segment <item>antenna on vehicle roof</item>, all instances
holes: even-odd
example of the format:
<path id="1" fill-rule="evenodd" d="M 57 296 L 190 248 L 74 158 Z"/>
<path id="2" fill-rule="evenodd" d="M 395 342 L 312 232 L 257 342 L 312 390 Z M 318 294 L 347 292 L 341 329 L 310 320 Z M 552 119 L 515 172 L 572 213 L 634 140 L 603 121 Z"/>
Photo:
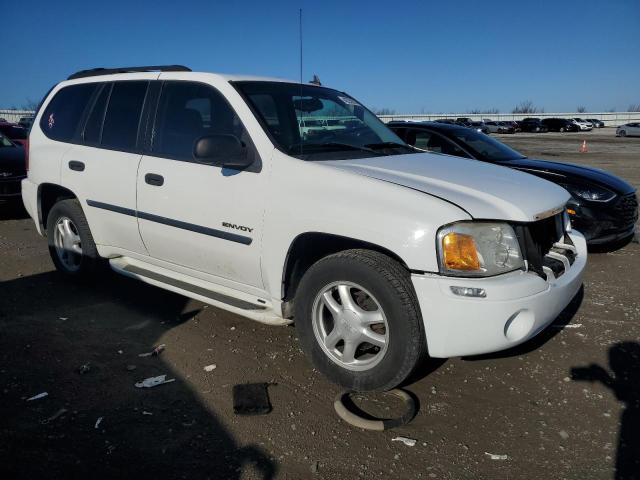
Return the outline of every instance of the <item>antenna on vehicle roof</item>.
<path id="1" fill-rule="evenodd" d="M 300 88 L 300 99 L 302 99 L 303 93 L 303 54 L 302 17 L 302 7 L 299 10 L 299 33 L 300 55 L 300 64 L 299 66 L 300 70 L 299 74 Z M 300 155 L 303 156 L 303 144 L 304 140 L 303 135 L 302 128 L 299 127 L 300 143 Z"/>

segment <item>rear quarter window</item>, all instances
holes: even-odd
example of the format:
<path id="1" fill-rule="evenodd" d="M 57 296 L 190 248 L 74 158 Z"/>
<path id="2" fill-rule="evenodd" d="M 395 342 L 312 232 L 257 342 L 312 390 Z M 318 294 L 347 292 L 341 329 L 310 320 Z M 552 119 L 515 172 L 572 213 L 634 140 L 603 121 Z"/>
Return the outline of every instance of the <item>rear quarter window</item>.
<path id="1" fill-rule="evenodd" d="M 40 128 L 48 138 L 63 142 L 70 142 L 75 136 L 80 126 L 80 122 L 92 96 L 98 85 L 95 83 L 88 83 L 64 87 L 57 92 L 54 97 L 47 106 L 40 120 Z"/>

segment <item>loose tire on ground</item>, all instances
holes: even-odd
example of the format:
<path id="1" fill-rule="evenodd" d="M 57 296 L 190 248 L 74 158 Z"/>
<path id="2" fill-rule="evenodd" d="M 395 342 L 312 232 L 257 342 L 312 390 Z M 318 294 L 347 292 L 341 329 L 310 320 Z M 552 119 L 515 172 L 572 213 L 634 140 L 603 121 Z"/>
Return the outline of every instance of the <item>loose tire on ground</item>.
<path id="1" fill-rule="evenodd" d="M 58 202 L 53 206 L 47 218 L 47 236 L 50 255 L 57 270 L 71 277 L 80 278 L 89 278 L 104 266 L 104 261 L 99 255 L 85 216 L 78 200 L 72 199 L 66 199 Z M 74 241 L 68 238 L 75 238 L 74 234 L 78 238 Z"/>
<path id="2" fill-rule="evenodd" d="M 350 390 L 361 391 L 384 391 L 392 389 L 404 381 L 426 355 L 426 342 L 419 305 L 407 269 L 391 258 L 376 251 L 360 249 L 354 249 L 337 253 L 323 258 L 310 267 L 301 280 L 295 300 L 295 324 L 302 347 L 314 366 L 334 382 Z M 373 337 L 377 339 L 386 336 L 384 347 L 365 343 L 359 344 L 355 360 L 365 365 L 356 367 L 339 361 L 340 354 L 346 359 L 347 340 L 343 341 L 340 353 L 340 341 L 334 348 L 327 348 L 327 343 L 321 341 L 317 318 L 332 324 L 335 317 L 327 304 L 332 305 L 347 321 L 340 320 L 345 339 L 349 339 L 355 330 L 362 331 L 368 319 L 380 316 L 380 309 L 385 320 L 384 333 L 378 331 Z M 341 285 L 348 285 L 356 306 L 344 309 Z M 335 293 L 331 293 L 333 300 L 323 295 L 327 287 L 339 284 Z M 354 316 L 352 310 L 365 319 L 365 324 L 352 320 Z M 326 336 L 326 340 L 334 339 L 332 328 Z M 375 303 L 379 308 L 371 311 L 365 310 Z M 369 357 L 382 356 L 368 364 Z M 375 328 L 381 325 L 367 325 L 367 328 Z M 360 300 L 369 304 L 357 304 Z M 367 294 L 374 300 L 369 301 Z"/>

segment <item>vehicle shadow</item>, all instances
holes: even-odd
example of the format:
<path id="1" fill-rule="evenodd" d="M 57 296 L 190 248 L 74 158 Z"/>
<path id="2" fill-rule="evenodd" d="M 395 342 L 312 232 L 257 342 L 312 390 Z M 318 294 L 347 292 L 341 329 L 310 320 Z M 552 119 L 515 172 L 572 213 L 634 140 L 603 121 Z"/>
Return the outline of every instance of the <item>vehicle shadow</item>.
<path id="1" fill-rule="evenodd" d="M 465 360 L 470 361 L 505 358 L 522 355 L 537 350 L 558 334 L 565 326 L 569 324 L 579 310 L 584 298 L 584 286 L 582 286 L 572 300 L 550 325 L 537 335 L 528 341 L 509 349 L 498 352 L 480 355 L 461 357 Z"/>
<path id="2" fill-rule="evenodd" d="M 55 272 L 47 272 L 0 283 L 0 373 L 3 377 L 0 406 L 0 478 L 217 478 L 239 479 L 251 472 L 250 478 L 272 479 L 278 471 L 278 465 L 258 446 L 240 444 L 224 426 L 218 416 L 203 404 L 187 379 L 180 377 L 163 358 L 166 354 L 141 359 L 137 354 L 150 351 L 168 331 L 193 318 L 199 310 L 188 310 L 186 298 L 130 279 L 107 274 L 95 283 L 73 283 Z M 135 388 L 133 384 L 145 378 L 163 374 L 177 381 L 153 388 Z M 46 391 L 47 397 L 32 401 L 26 399 Z"/>
<path id="3" fill-rule="evenodd" d="M 604 367 L 594 364 L 584 367 L 575 367 L 571 369 L 571 378 L 575 381 L 599 382 L 611 390 L 619 401 L 625 404 L 620 421 L 620 429 L 618 437 L 617 455 L 615 469 L 615 480 L 622 480 L 640 479 L 640 342 L 621 342 L 616 344 L 609 349 L 609 366 L 611 373 Z"/>

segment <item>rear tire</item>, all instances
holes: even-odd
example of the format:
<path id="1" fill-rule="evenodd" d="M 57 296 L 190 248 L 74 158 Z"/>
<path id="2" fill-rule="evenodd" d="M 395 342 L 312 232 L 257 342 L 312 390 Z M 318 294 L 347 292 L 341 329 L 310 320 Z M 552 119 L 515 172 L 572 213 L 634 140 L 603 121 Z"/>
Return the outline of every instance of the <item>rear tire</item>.
<path id="1" fill-rule="evenodd" d="M 426 355 L 426 340 L 419 306 L 408 271 L 396 261 L 378 252 L 367 250 L 355 249 L 336 253 L 320 260 L 310 267 L 301 280 L 295 299 L 295 325 L 303 349 L 315 367 L 332 381 L 350 390 L 365 391 L 385 391 L 393 388 L 405 380 Z"/>
<path id="2" fill-rule="evenodd" d="M 58 202 L 53 206 L 47 218 L 47 235 L 50 255 L 57 270 L 68 276 L 76 278 L 87 278 L 92 276 L 104 266 L 104 261 L 99 255 L 85 216 L 78 200 L 72 199 L 66 199 Z"/>

